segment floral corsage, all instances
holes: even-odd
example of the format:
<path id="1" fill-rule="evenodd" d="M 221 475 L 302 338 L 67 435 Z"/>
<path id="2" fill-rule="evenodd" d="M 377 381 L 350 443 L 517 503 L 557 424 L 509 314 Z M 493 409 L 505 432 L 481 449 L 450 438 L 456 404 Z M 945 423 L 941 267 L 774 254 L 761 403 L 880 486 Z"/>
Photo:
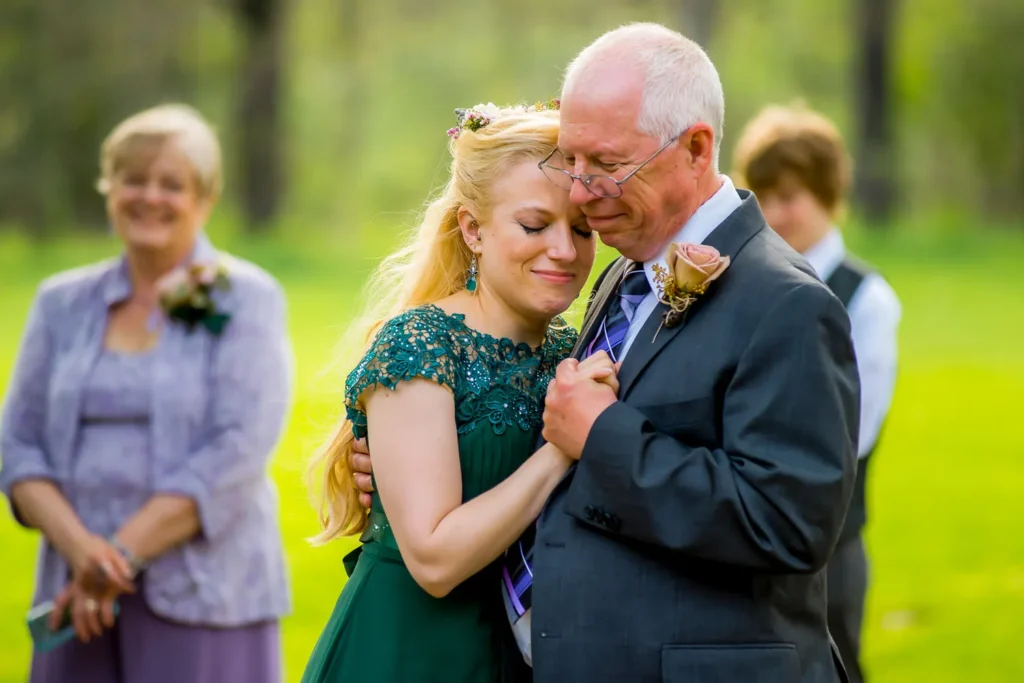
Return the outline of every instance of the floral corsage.
<path id="1" fill-rule="evenodd" d="M 221 335 L 231 317 L 229 313 L 218 310 L 214 297 L 214 291 L 227 291 L 231 287 L 226 268 L 222 263 L 195 263 L 172 271 L 158 284 L 160 306 L 169 318 L 183 323 L 191 333 L 197 325 L 201 325 L 214 335 Z"/>
<path id="2" fill-rule="evenodd" d="M 708 286 L 722 275 L 730 264 L 730 257 L 721 255 L 714 247 L 689 243 L 671 243 L 666 261 L 670 270 L 659 264 L 654 266 L 655 281 L 660 290 L 659 300 L 670 309 L 663 314 L 661 327 L 675 327 L 683 320 L 688 309 L 707 292 Z"/>

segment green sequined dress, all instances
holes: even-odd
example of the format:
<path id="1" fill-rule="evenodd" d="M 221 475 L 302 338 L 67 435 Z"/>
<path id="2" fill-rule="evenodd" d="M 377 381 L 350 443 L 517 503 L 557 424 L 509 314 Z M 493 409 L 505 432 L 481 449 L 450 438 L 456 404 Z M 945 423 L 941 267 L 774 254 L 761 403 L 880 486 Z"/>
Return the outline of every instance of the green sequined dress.
<path id="1" fill-rule="evenodd" d="M 302 679 L 303 683 L 492 683 L 510 680 L 512 667 L 521 666 L 503 609 L 497 561 L 440 599 L 432 597 L 416 584 L 403 562 L 380 500 L 375 494 L 363 545 L 345 560 L 350 577 L 313 652 Z M 357 437 L 366 436 L 366 417 L 355 404 L 366 388 L 378 384 L 392 389 L 400 382 L 422 377 L 448 387 L 454 395 L 464 502 L 504 481 L 534 452 L 542 421 L 542 398 L 558 363 L 569 355 L 577 334 L 559 318 L 552 324 L 540 349 L 492 337 L 467 327 L 461 315 L 449 314 L 430 304 L 401 314 L 384 325 L 365 357 L 347 379 L 346 406 Z"/>

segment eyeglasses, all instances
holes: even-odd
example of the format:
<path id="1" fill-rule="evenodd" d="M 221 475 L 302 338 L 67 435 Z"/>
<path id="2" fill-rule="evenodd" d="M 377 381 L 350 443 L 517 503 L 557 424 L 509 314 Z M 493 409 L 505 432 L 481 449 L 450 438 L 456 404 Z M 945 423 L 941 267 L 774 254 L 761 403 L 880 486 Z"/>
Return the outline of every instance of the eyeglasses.
<path id="1" fill-rule="evenodd" d="M 547 178 L 558 187 L 565 190 L 571 190 L 574 181 L 579 180 L 586 189 L 599 198 L 617 198 L 623 195 L 622 185 L 638 172 L 681 136 L 681 134 L 672 138 L 662 145 L 658 150 L 621 179 L 616 179 L 608 175 L 596 174 L 573 174 L 562 167 L 548 163 L 556 154 L 565 163 L 557 148 L 541 161 L 538 166 Z"/>

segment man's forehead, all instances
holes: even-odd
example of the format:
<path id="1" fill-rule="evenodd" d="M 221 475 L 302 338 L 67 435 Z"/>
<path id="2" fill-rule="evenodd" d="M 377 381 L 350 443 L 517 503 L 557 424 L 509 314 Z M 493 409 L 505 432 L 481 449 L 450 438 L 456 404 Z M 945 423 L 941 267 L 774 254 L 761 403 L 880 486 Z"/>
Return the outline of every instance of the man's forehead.
<path id="1" fill-rule="evenodd" d="M 616 77 L 611 74 L 604 80 L 595 77 L 604 73 L 589 73 L 580 78 L 570 92 L 566 93 L 561 104 L 561 123 L 558 148 L 565 150 L 579 147 L 587 153 L 599 153 L 603 151 L 613 151 L 631 138 L 639 134 L 637 126 L 642 100 L 642 85 L 626 77 L 629 73 L 621 70 Z"/>
<path id="2" fill-rule="evenodd" d="M 558 149 L 564 154 L 595 156 L 604 153 L 618 152 L 627 140 L 628 133 L 620 128 L 613 126 L 607 126 L 596 123 L 561 128 L 558 140 Z"/>
<path id="3" fill-rule="evenodd" d="M 618 58 L 612 55 L 605 55 L 582 66 L 570 77 L 569 92 L 564 92 L 562 100 L 572 102 L 577 99 L 589 97 L 600 100 L 617 98 L 623 96 L 639 97 L 642 93 L 645 80 L 645 71 L 641 66 L 626 59 Z"/>

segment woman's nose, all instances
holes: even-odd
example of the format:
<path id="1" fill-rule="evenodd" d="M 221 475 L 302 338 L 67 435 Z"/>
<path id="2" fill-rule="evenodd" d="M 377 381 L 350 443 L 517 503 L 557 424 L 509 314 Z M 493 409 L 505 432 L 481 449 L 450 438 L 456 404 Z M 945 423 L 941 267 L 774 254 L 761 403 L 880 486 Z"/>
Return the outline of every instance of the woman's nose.
<path id="1" fill-rule="evenodd" d="M 549 245 L 548 250 L 548 255 L 552 260 L 572 262 L 576 257 L 576 251 L 571 234 L 571 228 L 564 228 L 556 231 L 551 231 L 552 235 L 552 241 Z"/>
<path id="2" fill-rule="evenodd" d="M 143 187 L 142 198 L 146 201 L 152 203 L 158 202 L 162 199 L 163 193 L 161 188 L 158 183 L 148 183 Z"/>

